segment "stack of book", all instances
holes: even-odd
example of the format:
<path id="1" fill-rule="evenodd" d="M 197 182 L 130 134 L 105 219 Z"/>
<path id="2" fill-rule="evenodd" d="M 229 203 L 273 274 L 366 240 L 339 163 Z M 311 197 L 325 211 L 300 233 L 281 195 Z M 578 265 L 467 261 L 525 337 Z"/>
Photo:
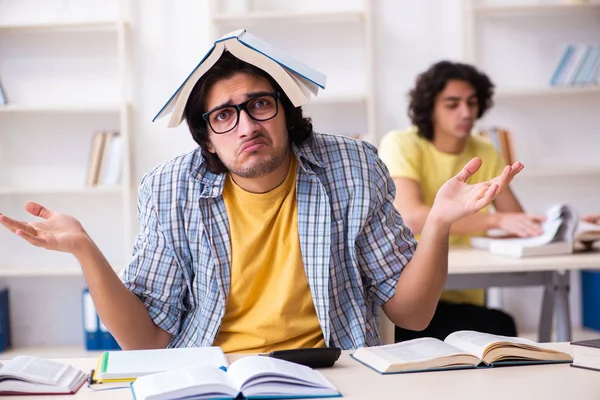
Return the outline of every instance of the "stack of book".
<path id="1" fill-rule="evenodd" d="M 580 44 L 578 45 L 569 45 L 563 53 L 551 77 L 550 82 L 551 86 L 585 86 L 598 85 L 600 82 L 600 45 L 592 45 Z"/>

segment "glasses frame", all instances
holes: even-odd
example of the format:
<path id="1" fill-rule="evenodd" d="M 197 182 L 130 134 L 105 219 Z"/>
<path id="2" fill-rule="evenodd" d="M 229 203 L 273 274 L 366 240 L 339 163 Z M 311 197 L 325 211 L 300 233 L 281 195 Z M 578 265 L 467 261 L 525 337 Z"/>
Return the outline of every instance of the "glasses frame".
<path id="1" fill-rule="evenodd" d="M 244 102 L 234 105 L 225 105 L 214 109 L 202 114 L 202 117 L 207 123 L 211 129 L 215 134 L 224 134 L 229 132 L 235 129 L 239 125 L 240 114 L 242 110 L 252 119 L 260 122 L 269 120 L 274 118 L 278 115 L 279 105 L 280 92 L 267 92 L 253 97 Z M 247 105 L 251 102 L 261 97 L 266 97 L 264 96 L 272 97 L 275 101 L 275 114 L 268 118 L 263 119 L 255 118 L 248 110 Z M 214 113 L 227 108 L 235 108 L 236 112 L 236 121 L 232 128 L 224 131 L 219 132 L 215 130 L 210 122 L 210 115 Z"/>

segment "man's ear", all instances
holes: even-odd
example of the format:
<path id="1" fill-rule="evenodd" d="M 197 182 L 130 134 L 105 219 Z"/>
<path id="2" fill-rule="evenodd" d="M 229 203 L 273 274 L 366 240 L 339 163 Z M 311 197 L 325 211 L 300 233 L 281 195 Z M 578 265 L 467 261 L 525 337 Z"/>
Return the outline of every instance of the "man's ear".
<path id="1" fill-rule="evenodd" d="M 210 142 L 208 143 L 207 143 L 206 147 L 207 151 L 208 151 L 213 154 L 217 153 L 216 152 L 214 148 Z"/>

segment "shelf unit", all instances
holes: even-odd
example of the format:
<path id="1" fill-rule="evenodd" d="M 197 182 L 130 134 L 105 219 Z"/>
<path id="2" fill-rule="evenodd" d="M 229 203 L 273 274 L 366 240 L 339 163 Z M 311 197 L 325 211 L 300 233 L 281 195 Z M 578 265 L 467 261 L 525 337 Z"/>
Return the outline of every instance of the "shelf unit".
<path id="1" fill-rule="evenodd" d="M 524 163 L 525 168 L 511 184 L 515 193 L 528 212 L 544 212 L 551 204 L 564 203 L 572 205 L 582 214 L 596 211 L 600 194 L 600 159 L 597 155 L 600 139 L 597 133 L 600 122 L 600 87 L 550 86 L 550 79 L 567 44 L 600 44 L 600 4 L 596 1 L 586 4 L 569 5 L 560 0 L 515 1 L 511 0 L 463 0 L 462 6 L 463 60 L 476 66 L 489 75 L 496 86 L 495 105 L 481 120 L 482 127 L 498 126 L 511 131 L 517 159 Z M 492 289 L 489 297 L 493 307 L 500 307 L 515 317 L 520 331 L 534 330 L 538 312 L 522 307 L 526 303 L 536 303 L 541 300 L 539 292 L 531 289 Z M 581 325 L 581 316 L 575 301 L 572 310 L 573 326 Z M 579 280 L 573 274 L 571 295 L 575 300 L 579 295 Z"/>
<path id="2" fill-rule="evenodd" d="M 32 200 L 78 218 L 105 254 L 116 272 L 122 270 L 129 260 L 134 233 L 133 218 L 135 194 L 133 189 L 131 165 L 132 127 L 132 63 L 131 4 L 129 0 L 113 0 L 114 15 L 100 21 L 95 14 L 69 20 L 53 20 L 51 8 L 56 5 L 42 2 L 40 8 L 47 7 L 48 21 L 23 21 L 29 10 L 19 17 L 15 13 L 15 23 L 10 22 L 11 4 L 0 4 L 0 78 L 9 103 L 0 107 L 0 172 L 0 211 L 19 220 L 36 221 L 22 210 L 24 201 Z M 3 228 L 0 232 L 0 284 L 8 286 L 11 291 L 13 342 L 17 351 L 39 345 L 53 347 L 67 345 L 84 352 L 80 297 L 84 282 L 80 266 L 72 256 L 35 248 Z M 116 129 L 124 140 L 120 184 L 109 186 L 86 186 L 85 179 L 93 132 Z M 24 309 L 31 302 L 26 293 L 38 286 L 36 294 L 45 300 L 39 310 Z M 44 335 L 43 321 L 48 315 L 56 316 L 56 326 Z M 81 3 L 65 2 L 66 7 L 81 7 Z M 61 298 L 71 299 L 66 305 Z"/>
<path id="3" fill-rule="evenodd" d="M 519 4 L 515 2 L 496 0 L 463 0 L 463 28 L 464 60 L 479 67 L 490 76 L 496 85 L 495 106 L 481 121 L 485 124 L 500 125 L 512 132 L 515 140 L 517 157 L 534 168 L 536 173 L 522 175 L 532 177 L 544 177 L 554 173 L 559 177 L 589 176 L 600 172 L 600 164 L 593 166 L 596 157 L 588 151 L 591 137 L 600 121 L 593 109 L 600 104 L 600 86 L 549 86 L 550 77 L 566 45 L 581 42 L 593 44 L 600 35 L 600 3 L 568 4 L 555 0 Z M 573 141 L 582 141 L 578 149 L 572 142 L 561 147 L 559 135 L 569 118 L 573 118 Z M 541 166 L 551 164 L 540 156 L 544 152 L 554 155 L 562 152 L 557 168 Z M 550 144 L 555 137 L 557 141 L 557 151 L 550 153 Z M 535 143 L 541 138 L 546 139 L 543 143 Z M 576 151 L 580 153 L 576 158 L 572 153 Z M 562 174 L 563 170 L 576 172 Z M 545 116 L 543 110 L 546 106 L 548 111 Z"/>
<path id="4" fill-rule="evenodd" d="M 328 78 L 326 89 L 302 108 L 306 116 L 311 117 L 316 131 L 359 137 L 374 144 L 377 142 L 374 99 L 372 24 L 371 0 L 333 1 L 327 4 L 328 11 L 307 2 L 301 3 L 280 2 L 269 9 L 249 0 L 240 0 L 235 3 L 236 7 L 244 6 L 244 11 L 227 9 L 233 3 L 211 0 L 210 4 L 211 38 L 217 38 L 232 30 L 244 28 L 309 65 L 326 74 Z M 252 9 L 250 3 L 257 6 Z"/>

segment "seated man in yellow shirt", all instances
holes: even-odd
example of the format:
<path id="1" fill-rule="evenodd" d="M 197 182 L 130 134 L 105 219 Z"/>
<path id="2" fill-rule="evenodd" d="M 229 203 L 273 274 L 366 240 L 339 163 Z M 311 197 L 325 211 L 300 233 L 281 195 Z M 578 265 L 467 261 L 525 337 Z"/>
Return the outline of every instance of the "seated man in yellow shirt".
<path id="1" fill-rule="evenodd" d="M 468 65 L 443 61 L 434 65 L 418 77 L 415 88 L 410 92 L 409 116 L 415 126 L 405 131 L 392 131 L 384 137 L 379 148 L 380 157 L 385 162 L 396 185 L 395 205 L 400 212 L 407 226 L 417 235 L 421 233 L 437 192 L 444 183 L 458 172 L 466 162 L 474 157 L 480 157 L 483 161 L 482 167 L 470 179 L 470 183 L 483 182 L 498 174 L 505 167 L 492 144 L 471 135 L 475 121 L 481 117 L 492 104 L 493 85 L 489 78 Z M 396 328 L 396 340 L 406 340 L 418 337 L 427 336 L 443 339 L 453 331 L 469 329 L 511 336 L 516 335 L 516 327 L 512 317 L 502 311 L 485 308 L 485 294 L 483 289 L 444 292 L 431 323 L 425 331 L 419 332 Z M 496 213 L 488 213 L 486 209 L 452 223 L 450 245 L 469 245 L 471 235 L 480 235 L 491 229 L 501 229 L 509 234 L 527 237 L 541 234 L 540 222 L 545 217 L 538 215 L 526 214 L 511 190 L 507 189 L 493 201 Z"/>

